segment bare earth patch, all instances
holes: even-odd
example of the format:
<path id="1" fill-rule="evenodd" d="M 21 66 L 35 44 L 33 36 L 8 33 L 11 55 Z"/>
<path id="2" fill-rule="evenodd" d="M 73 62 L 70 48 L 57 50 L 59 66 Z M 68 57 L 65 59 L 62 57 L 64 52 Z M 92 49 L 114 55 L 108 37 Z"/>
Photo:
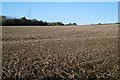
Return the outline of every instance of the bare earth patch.
<path id="1" fill-rule="evenodd" d="M 119 67 L 117 63 L 119 58 L 118 55 L 118 29 L 117 25 L 94 25 L 90 26 L 68 27 L 33 27 L 35 26 L 29 27 L 3 27 L 2 36 L 2 41 L 3 39 L 2 46 L 3 53 L 2 56 L 3 63 L 2 64 L 3 71 L 2 72 L 2 79 L 19 79 L 17 78 L 32 80 L 36 79 L 45 80 L 57 80 L 55 79 L 69 80 L 73 79 L 74 80 L 87 80 L 85 79 L 92 80 L 118 80 L 120 76 L 119 75 L 118 71 Z"/>

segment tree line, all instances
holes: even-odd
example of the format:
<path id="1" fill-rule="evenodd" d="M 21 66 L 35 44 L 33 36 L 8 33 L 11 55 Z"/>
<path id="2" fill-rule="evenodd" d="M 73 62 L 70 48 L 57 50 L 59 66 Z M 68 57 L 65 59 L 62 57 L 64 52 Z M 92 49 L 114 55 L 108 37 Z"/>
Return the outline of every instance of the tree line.
<path id="1" fill-rule="evenodd" d="M 0 16 L 0 24 L 2 24 L 2 26 L 71 26 L 76 25 L 78 24 L 74 23 L 65 24 L 61 22 L 50 22 L 52 23 L 44 21 L 35 19 L 28 19 L 25 17 L 19 18 L 21 19 L 13 18 L 9 19 L 5 16 Z"/>

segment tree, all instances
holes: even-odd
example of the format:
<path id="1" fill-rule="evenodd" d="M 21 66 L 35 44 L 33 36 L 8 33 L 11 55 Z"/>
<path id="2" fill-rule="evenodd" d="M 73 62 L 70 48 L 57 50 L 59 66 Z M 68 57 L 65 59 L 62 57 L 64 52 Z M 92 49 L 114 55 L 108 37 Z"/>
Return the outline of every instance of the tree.
<path id="1" fill-rule="evenodd" d="M 1 26 L 3 22 L 4 23 L 6 19 L 6 16 L 0 16 L 0 24 Z"/>
<path id="2" fill-rule="evenodd" d="M 22 17 L 20 20 L 22 24 L 23 22 L 23 24 L 27 22 L 27 21 L 26 17 Z"/>
<path id="3" fill-rule="evenodd" d="M 73 24 L 71 23 L 68 24 L 69 26 Z"/>
<path id="4" fill-rule="evenodd" d="M 31 22 L 38 22 L 38 20 L 36 19 L 32 19 Z"/>
<path id="5" fill-rule="evenodd" d="M 100 23 L 98 23 L 98 25 L 103 25 Z"/>
<path id="6" fill-rule="evenodd" d="M 35 26 L 33 25 L 37 26 L 35 25 L 40 26 L 61 26 L 66 25 L 64 23 L 60 22 L 55 22 L 49 23 L 51 22 L 45 22 L 41 20 L 40 21 L 36 19 L 32 19 L 30 20 L 25 18 L 27 17 L 23 17 L 19 19 L 13 18 L 15 19 L 11 18 L 9 18 L 9 19 L 5 17 L 7 16 L 2 16 L 2 18 L 0 18 L 1 20 L 1 24 L 4 26 L 24 26 L 29 25 L 27 26 L 31 25 L 29 26 Z M 69 23 L 69 25 L 74 25 L 71 23 Z M 76 23 L 73 24 L 76 25 Z"/>
<path id="7" fill-rule="evenodd" d="M 21 20 L 27 20 L 26 17 L 22 17 Z"/>
<path id="8" fill-rule="evenodd" d="M 75 23 L 73 23 L 73 25 L 78 25 Z"/>

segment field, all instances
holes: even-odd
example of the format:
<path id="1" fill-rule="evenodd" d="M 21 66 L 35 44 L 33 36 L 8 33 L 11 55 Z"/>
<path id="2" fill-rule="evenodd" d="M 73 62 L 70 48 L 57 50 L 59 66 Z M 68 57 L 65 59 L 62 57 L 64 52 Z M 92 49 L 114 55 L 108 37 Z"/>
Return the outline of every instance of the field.
<path id="1" fill-rule="evenodd" d="M 39 27 L 35 26 L 31 27 L 6 27 L 4 26 L 2 30 L 2 41 L 3 39 L 2 46 L 3 53 L 2 56 L 3 63 L 2 64 L 3 67 L 2 76 L 3 79 L 11 78 L 11 79 L 15 78 L 16 79 L 21 78 L 31 80 L 40 80 L 56 80 L 60 79 L 75 80 L 87 80 L 85 79 L 92 80 L 118 80 L 120 76 L 119 75 L 118 71 L 119 67 L 117 63 L 119 58 L 118 55 L 118 26 L 116 25 L 87 25 L 85 26 L 75 26 L 67 27 L 69 26 L 62 27 L 58 26 L 48 26 L 50 27 L 45 26 Z"/>

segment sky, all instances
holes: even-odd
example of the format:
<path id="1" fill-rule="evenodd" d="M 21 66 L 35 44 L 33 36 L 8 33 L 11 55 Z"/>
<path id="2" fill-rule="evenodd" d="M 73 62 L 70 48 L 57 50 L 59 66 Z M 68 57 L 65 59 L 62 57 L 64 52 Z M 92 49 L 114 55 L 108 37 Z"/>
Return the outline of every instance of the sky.
<path id="1" fill-rule="evenodd" d="M 32 19 L 36 19 L 45 21 L 50 22 L 57 22 L 70 23 L 68 22 L 74 23 L 74 22 L 80 25 L 83 24 L 88 24 L 105 23 L 110 23 L 117 22 L 118 20 L 118 3 L 116 2 L 2 2 L 2 15 L 13 17 L 20 18 L 25 16 L 26 17 Z M 30 10 L 30 18 L 29 15 L 29 8 Z"/>
<path id="2" fill-rule="evenodd" d="M 3 2 L 119 2 L 119 0 L 0 0 Z"/>

